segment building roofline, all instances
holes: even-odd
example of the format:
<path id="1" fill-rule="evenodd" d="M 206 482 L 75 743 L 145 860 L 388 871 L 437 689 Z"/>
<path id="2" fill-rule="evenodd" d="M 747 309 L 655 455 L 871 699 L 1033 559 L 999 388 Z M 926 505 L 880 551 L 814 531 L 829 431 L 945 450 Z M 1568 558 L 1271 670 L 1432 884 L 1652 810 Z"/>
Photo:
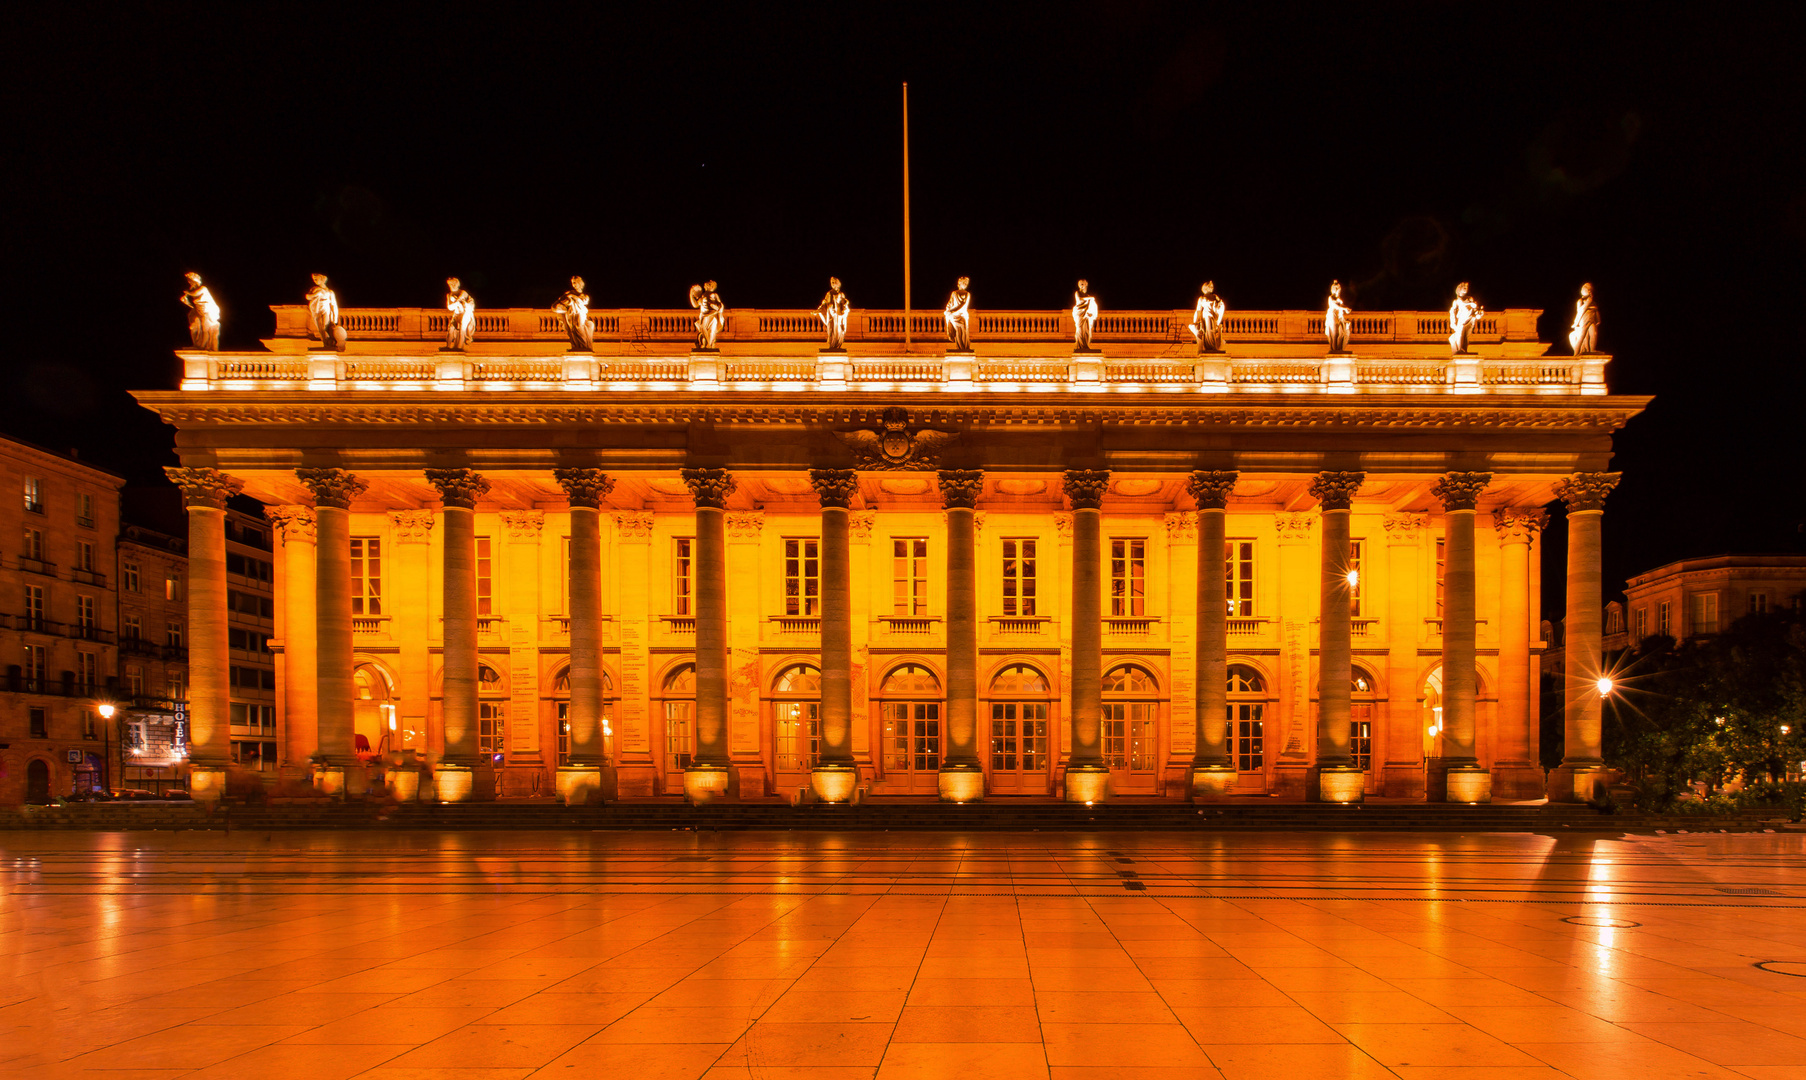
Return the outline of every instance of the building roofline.
<path id="1" fill-rule="evenodd" d="M 119 480 L 122 486 L 127 479 L 123 474 L 96 464 L 66 452 L 61 452 L 39 444 L 0 431 L 0 441 L 86 470 Z"/>

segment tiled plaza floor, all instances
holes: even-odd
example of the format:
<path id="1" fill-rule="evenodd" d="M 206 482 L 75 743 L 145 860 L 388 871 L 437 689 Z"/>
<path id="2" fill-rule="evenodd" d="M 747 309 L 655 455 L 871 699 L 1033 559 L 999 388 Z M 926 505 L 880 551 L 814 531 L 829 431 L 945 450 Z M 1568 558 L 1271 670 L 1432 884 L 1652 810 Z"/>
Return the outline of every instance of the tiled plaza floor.
<path id="1" fill-rule="evenodd" d="M 1108 1078 L 1523 1078 L 1806 1077 L 1806 882 L 1802 835 L 1081 834 L 304 833 L 0 833 L 0 1075 L 12 1080 L 70 1076 L 146 1080 L 179 1077 L 302 1080 L 617 1076 L 636 1080 Z"/>

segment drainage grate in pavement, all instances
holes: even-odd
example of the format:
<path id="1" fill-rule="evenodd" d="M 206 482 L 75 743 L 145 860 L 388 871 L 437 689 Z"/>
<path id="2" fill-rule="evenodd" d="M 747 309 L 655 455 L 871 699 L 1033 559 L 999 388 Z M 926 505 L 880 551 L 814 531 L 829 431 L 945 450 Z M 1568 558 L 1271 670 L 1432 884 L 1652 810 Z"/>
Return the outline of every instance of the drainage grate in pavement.
<path id="1" fill-rule="evenodd" d="M 1739 896 L 1780 896 L 1787 895 L 1777 890 L 1758 887 L 1715 887 L 1716 891 L 1723 894 Z"/>

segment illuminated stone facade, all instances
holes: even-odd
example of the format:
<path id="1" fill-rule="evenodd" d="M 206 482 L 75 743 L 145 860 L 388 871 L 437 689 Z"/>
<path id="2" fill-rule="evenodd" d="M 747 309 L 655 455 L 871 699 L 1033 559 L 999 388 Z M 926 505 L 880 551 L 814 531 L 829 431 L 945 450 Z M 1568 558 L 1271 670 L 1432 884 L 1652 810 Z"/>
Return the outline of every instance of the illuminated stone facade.
<path id="1" fill-rule="evenodd" d="M 1445 315 L 1413 312 L 1357 314 L 1350 357 L 1325 357 L 1320 313 L 1233 312 L 1224 353 L 1193 357 L 1185 312 L 1105 312 L 1091 353 L 1073 354 L 1063 312 L 979 313 L 973 354 L 945 354 L 936 341 L 939 317 L 915 315 L 916 351 L 904 352 L 903 313 L 853 311 L 844 354 L 817 351 L 813 312 L 731 311 L 718 353 L 690 352 L 691 315 L 646 311 L 592 311 L 596 352 L 569 352 L 561 318 L 543 311 L 482 311 L 468 351 L 442 351 L 445 315 L 424 309 L 347 310 L 345 353 L 308 351 L 304 310 L 277 308 L 277 332 L 257 354 L 185 352 L 181 389 L 137 395 L 176 429 L 202 539 L 220 485 L 238 484 L 269 506 L 275 549 L 280 741 L 285 765 L 360 788 L 367 768 L 391 768 L 407 749 L 436 773 L 420 790 L 478 795 L 785 796 L 847 792 L 845 765 L 872 797 L 1470 796 L 1482 772 L 1495 799 L 1541 795 L 1534 686 L 1542 510 L 1562 490 L 1601 498 L 1613 434 L 1647 402 L 1606 394 L 1603 357 L 1546 356 L 1536 311 L 1488 314 L 1471 337 L 1474 354 L 1449 357 Z M 194 676 L 195 759 L 203 767 L 226 756 L 210 698 Z M 206 658 L 215 621 L 196 586 L 192 609 L 194 664 Z M 1572 552 L 1597 611 L 1597 529 Z M 1563 790 L 1585 788 L 1592 740 L 1569 738 L 1580 750 Z M 1590 721 L 1578 690 L 1570 722 Z"/>

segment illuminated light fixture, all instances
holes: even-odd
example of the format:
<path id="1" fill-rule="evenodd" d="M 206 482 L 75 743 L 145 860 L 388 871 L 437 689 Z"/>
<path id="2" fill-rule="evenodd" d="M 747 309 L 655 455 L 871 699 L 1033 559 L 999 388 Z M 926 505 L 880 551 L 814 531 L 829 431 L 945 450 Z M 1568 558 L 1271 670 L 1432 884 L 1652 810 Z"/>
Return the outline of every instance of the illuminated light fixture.
<path id="1" fill-rule="evenodd" d="M 103 719 L 111 719 L 115 713 L 115 707 L 109 703 L 102 703 L 97 708 L 98 715 Z"/>
<path id="2" fill-rule="evenodd" d="M 1717 717 L 1714 722 L 1717 726 L 1722 727 L 1725 723 L 1725 718 L 1721 717 Z"/>
<path id="3" fill-rule="evenodd" d="M 1613 680 L 1608 676 L 1601 676 L 1596 682 L 1596 687 L 1601 697 L 1609 695 L 1612 691 L 1614 686 Z"/>
<path id="4" fill-rule="evenodd" d="M 1784 736 L 1789 735 L 1791 730 L 1790 725 L 1784 724 L 1780 727 L 1781 734 Z"/>
<path id="5" fill-rule="evenodd" d="M 1350 588 L 1358 588 L 1359 584 L 1359 569 L 1350 569 L 1346 575 L 1346 581 Z"/>

